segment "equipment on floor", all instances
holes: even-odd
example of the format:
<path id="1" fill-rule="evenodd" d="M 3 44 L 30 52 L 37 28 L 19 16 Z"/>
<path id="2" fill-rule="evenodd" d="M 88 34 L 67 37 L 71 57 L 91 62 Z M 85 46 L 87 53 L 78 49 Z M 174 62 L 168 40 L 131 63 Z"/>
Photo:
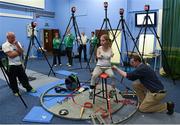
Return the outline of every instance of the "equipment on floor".
<path id="1" fill-rule="evenodd" d="M 76 75 L 72 74 L 68 76 L 65 80 L 65 84 L 67 89 L 70 90 L 74 90 L 80 87 L 80 83 L 78 77 Z"/>

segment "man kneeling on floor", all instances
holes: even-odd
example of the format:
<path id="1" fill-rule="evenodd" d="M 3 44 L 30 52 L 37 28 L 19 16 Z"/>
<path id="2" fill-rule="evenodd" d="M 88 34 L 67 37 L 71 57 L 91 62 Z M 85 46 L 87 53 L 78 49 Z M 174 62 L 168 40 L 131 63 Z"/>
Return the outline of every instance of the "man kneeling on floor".
<path id="1" fill-rule="evenodd" d="M 15 34 L 12 32 L 8 32 L 7 35 L 7 40 L 2 46 L 2 50 L 7 54 L 8 58 L 9 65 L 8 68 L 8 74 L 7 74 L 9 79 L 10 85 L 11 88 L 15 96 L 18 96 L 19 92 L 16 76 L 19 80 L 23 87 L 26 88 L 27 92 L 36 92 L 36 90 L 32 88 L 30 84 L 29 83 L 28 78 L 22 66 L 21 60 L 20 57 L 23 53 L 23 50 L 21 46 L 20 42 L 16 41 Z"/>
<path id="2" fill-rule="evenodd" d="M 165 98 L 166 94 L 166 92 L 164 89 L 164 87 L 160 80 L 158 78 L 156 74 L 150 67 L 145 64 L 144 65 L 141 61 L 141 58 L 137 55 L 133 55 L 130 61 L 130 64 L 137 69 L 134 70 L 134 71 L 127 73 L 123 71 L 115 66 L 112 67 L 113 70 L 118 72 L 118 73 L 124 77 L 128 78 L 130 80 L 134 81 L 132 85 L 134 90 L 136 91 L 136 94 L 139 99 L 140 104 L 139 109 L 139 111 L 144 112 L 160 112 L 167 111 L 167 114 L 172 115 L 174 112 L 174 104 L 173 102 L 161 103 L 161 101 Z"/>

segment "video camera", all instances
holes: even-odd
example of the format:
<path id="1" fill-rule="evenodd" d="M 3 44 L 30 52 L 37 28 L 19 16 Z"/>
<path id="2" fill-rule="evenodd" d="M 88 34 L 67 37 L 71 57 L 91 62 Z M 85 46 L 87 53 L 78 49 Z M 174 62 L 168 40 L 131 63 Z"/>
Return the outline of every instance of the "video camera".
<path id="1" fill-rule="evenodd" d="M 150 9 L 150 5 L 145 5 L 144 8 L 145 11 L 149 11 Z"/>
<path id="2" fill-rule="evenodd" d="M 122 16 L 124 13 L 124 9 L 122 8 L 120 8 L 119 14 Z"/>
<path id="3" fill-rule="evenodd" d="M 75 13 L 76 9 L 76 7 L 72 7 L 71 10 L 72 13 Z"/>
<path id="4" fill-rule="evenodd" d="M 108 6 L 108 2 L 104 2 L 104 7 L 106 10 Z"/>
<path id="5" fill-rule="evenodd" d="M 31 25 L 31 26 L 33 29 L 37 26 L 37 22 L 33 22 L 32 20 Z"/>

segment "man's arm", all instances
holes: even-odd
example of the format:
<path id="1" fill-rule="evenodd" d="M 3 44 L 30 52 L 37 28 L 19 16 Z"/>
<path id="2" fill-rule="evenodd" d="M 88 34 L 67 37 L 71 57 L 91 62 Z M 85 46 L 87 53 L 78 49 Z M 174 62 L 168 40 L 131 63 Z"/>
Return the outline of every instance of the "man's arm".
<path id="1" fill-rule="evenodd" d="M 16 50 L 19 54 L 19 55 L 23 54 L 23 49 L 22 48 L 17 41 L 14 43 L 17 48 L 17 50 Z"/>
<path id="2" fill-rule="evenodd" d="M 118 72 L 121 76 L 126 77 L 127 77 L 127 73 L 120 69 L 116 66 L 114 65 L 113 67 L 112 65 L 112 69 Z"/>
<path id="3" fill-rule="evenodd" d="M 6 54 L 7 54 L 9 58 L 14 58 L 21 55 L 23 53 L 23 49 L 21 47 L 18 42 L 15 42 L 14 45 L 16 46 L 17 50 L 9 51 L 6 52 Z"/>

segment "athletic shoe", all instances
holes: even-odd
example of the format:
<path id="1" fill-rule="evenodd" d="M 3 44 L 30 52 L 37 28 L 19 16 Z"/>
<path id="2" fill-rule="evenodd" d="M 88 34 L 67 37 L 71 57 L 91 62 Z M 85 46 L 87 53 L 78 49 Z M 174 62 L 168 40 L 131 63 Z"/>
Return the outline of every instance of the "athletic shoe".
<path id="1" fill-rule="evenodd" d="M 175 105 L 174 102 L 167 102 L 167 108 L 168 112 L 167 113 L 168 115 L 172 115 L 174 113 L 174 109 Z"/>
<path id="2" fill-rule="evenodd" d="M 18 94 L 17 92 L 13 94 L 17 97 L 19 96 L 19 93 Z"/>
<path id="3" fill-rule="evenodd" d="M 35 93 L 37 92 L 34 88 L 33 88 L 30 90 L 26 92 Z"/>

